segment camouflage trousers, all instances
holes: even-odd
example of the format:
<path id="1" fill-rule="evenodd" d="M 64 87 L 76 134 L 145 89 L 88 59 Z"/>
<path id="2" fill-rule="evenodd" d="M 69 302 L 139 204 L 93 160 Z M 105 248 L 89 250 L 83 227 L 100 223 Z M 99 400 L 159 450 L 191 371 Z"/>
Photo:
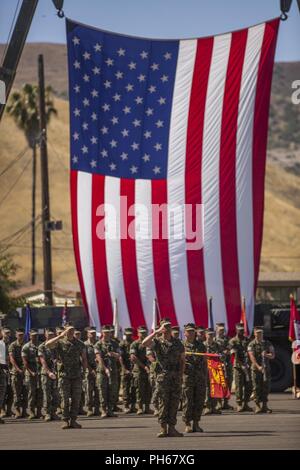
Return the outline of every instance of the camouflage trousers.
<path id="1" fill-rule="evenodd" d="M 58 393 L 57 382 L 56 378 L 55 380 L 49 379 L 51 378 L 44 374 L 41 377 L 41 383 L 43 395 L 43 409 L 45 414 L 52 416 L 55 414 L 57 409 L 59 400 L 58 399 Z"/>
<path id="2" fill-rule="evenodd" d="M 252 379 L 252 385 L 253 389 L 254 401 L 256 404 L 263 403 L 267 403 L 268 399 L 268 395 L 270 391 L 271 376 L 270 371 L 267 371 L 266 376 L 266 380 L 264 380 L 264 374 L 261 372 L 257 370 L 252 369 L 251 373 Z"/>
<path id="3" fill-rule="evenodd" d="M 150 382 L 152 394 L 152 403 L 155 409 L 158 410 L 159 406 L 159 397 L 157 383 L 157 373 L 155 372 L 150 373 Z"/>
<path id="4" fill-rule="evenodd" d="M 238 368 L 234 368 L 234 373 L 235 391 L 236 401 L 239 406 L 246 404 L 250 401 L 250 397 L 252 392 L 252 387 L 250 370 L 248 373 L 248 378 L 245 373 L 242 369 Z"/>
<path id="5" fill-rule="evenodd" d="M 126 374 L 124 372 L 122 375 L 122 386 L 123 400 L 125 408 L 130 408 L 134 406 L 135 405 L 136 397 L 136 391 L 134 385 L 134 380 L 131 372 Z"/>
<path id="6" fill-rule="evenodd" d="M 87 407 L 88 411 L 93 411 L 93 407 L 95 411 L 99 411 L 99 390 L 97 382 L 96 375 L 92 374 L 88 371 L 87 370 L 84 383 L 85 393 L 85 404 Z"/>
<path id="7" fill-rule="evenodd" d="M 82 390 L 82 381 L 81 377 L 71 378 L 63 376 L 59 378 L 59 385 L 61 390 L 62 396 L 62 411 L 63 419 L 66 420 L 71 419 L 75 420 L 77 418 L 78 414 L 81 396 Z"/>
<path id="8" fill-rule="evenodd" d="M 27 389 L 28 397 L 28 406 L 31 412 L 35 413 L 36 409 L 39 413 L 41 411 L 43 399 L 43 394 L 42 392 L 40 376 L 38 374 L 34 377 L 30 375 L 26 374 L 25 379 L 25 384 Z"/>
<path id="9" fill-rule="evenodd" d="M 183 379 L 182 393 L 183 397 L 182 410 L 183 411 L 182 418 L 185 423 L 190 423 L 191 421 L 200 422 L 201 416 L 204 406 L 206 391 L 206 377 L 202 374 L 198 374 L 190 375 L 184 374 Z"/>
<path id="10" fill-rule="evenodd" d="M 11 379 L 13 394 L 13 403 L 14 407 L 18 409 L 23 408 L 24 412 L 26 410 L 27 406 L 27 389 L 24 382 L 24 375 L 22 374 L 16 374 L 18 373 L 11 375 Z"/>
<path id="11" fill-rule="evenodd" d="M 139 369 L 139 371 L 133 373 L 134 377 L 134 386 L 136 390 L 136 402 L 139 408 L 143 408 L 143 406 L 149 407 L 151 400 L 151 387 L 148 373 L 143 369 Z"/>
<path id="12" fill-rule="evenodd" d="M 3 369 L 0 366 L 0 410 L 3 408 L 6 391 L 7 383 L 7 372 Z"/>
<path id="13" fill-rule="evenodd" d="M 177 419 L 177 414 L 179 403 L 181 396 L 182 387 L 180 377 L 178 372 L 165 372 L 157 374 L 157 392 L 159 396 L 158 421 L 162 424 L 176 425 Z"/>
<path id="14" fill-rule="evenodd" d="M 101 410 L 108 412 L 113 412 L 114 407 L 116 404 L 118 397 L 118 382 L 117 371 L 111 371 L 109 378 L 104 372 L 101 371 L 97 373 L 97 383 L 99 391 L 99 398 Z"/>

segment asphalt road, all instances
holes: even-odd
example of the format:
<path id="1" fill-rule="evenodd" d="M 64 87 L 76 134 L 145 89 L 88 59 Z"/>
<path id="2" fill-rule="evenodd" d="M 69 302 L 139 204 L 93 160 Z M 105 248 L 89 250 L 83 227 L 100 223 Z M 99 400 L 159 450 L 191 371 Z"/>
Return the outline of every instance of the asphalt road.
<path id="1" fill-rule="evenodd" d="M 81 417 L 79 421 L 83 426 L 82 430 L 61 430 L 61 422 L 46 423 L 42 421 L 34 421 L 6 419 L 6 425 L 0 425 L 0 449 L 48 449 L 52 450 L 65 449 L 106 449 L 110 450 L 137 449 L 159 450 L 212 449 L 300 449 L 300 401 L 292 398 L 290 393 L 271 395 L 269 405 L 274 410 L 272 414 L 255 415 L 251 413 L 224 412 L 220 415 L 207 416 L 202 418 L 202 426 L 205 432 L 200 434 L 192 434 L 186 435 L 182 438 L 168 438 L 158 439 L 156 435 L 158 428 L 157 418 L 151 416 L 119 415 L 119 418 L 102 419 Z M 179 412 L 178 419 L 178 430 L 184 431 L 184 425 Z"/>

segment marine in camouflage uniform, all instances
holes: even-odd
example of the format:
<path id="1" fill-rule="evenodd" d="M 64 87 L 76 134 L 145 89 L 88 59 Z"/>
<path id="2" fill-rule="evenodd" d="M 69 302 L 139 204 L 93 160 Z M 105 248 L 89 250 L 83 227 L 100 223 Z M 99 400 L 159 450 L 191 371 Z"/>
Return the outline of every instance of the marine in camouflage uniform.
<path id="1" fill-rule="evenodd" d="M 194 432 L 203 432 L 203 431 L 199 424 L 204 405 L 206 392 L 207 370 L 206 358 L 197 354 L 198 353 L 205 353 L 206 349 L 203 343 L 196 338 L 196 331 L 194 323 L 185 324 L 185 339 L 183 343 L 185 350 L 185 365 L 183 379 L 183 384 L 182 388 L 183 392 L 183 396 L 182 419 L 186 425 L 185 432 L 189 433 Z M 196 354 L 188 354 L 186 353 L 196 353 Z"/>
<path id="2" fill-rule="evenodd" d="M 111 339 L 111 328 L 109 324 L 102 327 L 102 339 L 96 343 L 94 347 L 96 356 L 97 366 L 97 380 L 100 396 L 101 418 L 113 417 L 118 416 L 114 414 L 114 408 L 117 400 L 118 388 L 118 374 L 117 363 L 119 360 L 119 349 L 117 343 Z"/>
<path id="3" fill-rule="evenodd" d="M 159 397 L 157 383 L 157 376 L 160 371 L 160 367 L 157 361 L 156 356 L 154 352 L 150 347 L 146 348 L 146 352 L 147 358 L 149 362 L 149 367 L 150 371 L 149 376 L 151 388 L 151 402 L 154 408 L 154 416 L 158 416 L 159 411 Z"/>
<path id="4" fill-rule="evenodd" d="M 62 367 L 62 363 L 60 358 L 56 353 L 56 364 L 57 380 L 58 400 L 58 411 L 57 409 L 58 414 L 61 414 L 62 412 L 62 405 L 63 395 L 61 387 L 61 382 L 59 381 L 60 371 Z M 56 336 L 58 336 L 64 332 L 64 327 L 63 327 L 60 326 L 55 328 Z"/>
<path id="5" fill-rule="evenodd" d="M 230 349 L 229 344 L 229 339 L 225 332 L 225 324 L 220 322 L 216 324 L 216 342 L 219 344 L 222 355 L 222 359 L 224 371 L 224 375 L 229 389 L 231 391 L 232 384 L 233 378 L 233 369 L 231 361 Z M 223 400 L 219 399 L 216 407 L 224 410 L 231 410 L 235 409 L 229 404 L 229 398 L 224 398 Z"/>
<path id="6" fill-rule="evenodd" d="M 61 365 L 59 375 L 59 380 L 63 398 L 62 401 L 62 411 L 64 423 L 62 427 L 64 429 L 73 428 L 77 429 L 82 427 L 76 420 L 78 415 L 82 389 L 82 368 L 85 373 L 87 365 L 85 344 L 83 342 L 75 338 L 74 334 L 75 330 L 72 325 L 67 323 L 63 332 L 58 336 L 45 342 L 45 345 L 51 349 L 56 348 L 57 354 L 61 362 Z"/>
<path id="7" fill-rule="evenodd" d="M 126 414 L 135 412 L 136 390 L 135 391 L 133 376 L 132 371 L 133 365 L 130 359 L 130 348 L 133 341 L 133 328 L 127 327 L 124 331 L 124 338 L 120 345 L 120 357 L 122 369 L 121 375 L 122 385 L 122 389 L 124 408 L 124 412 Z"/>
<path id="8" fill-rule="evenodd" d="M 136 391 L 136 402 L 138 407 L 137 412 L 138 415 L 144 414 L 153 414 L 152 410 L 150 409 L 151 395 L 151 387 L 149 375 L 150 373 L 149 362 L 147 358 L 147 352 L 146 348 L 143 344 L 143 340 L 147 334 L 147 328 L 144 326 L 140 326 L 137 331 L 138 335 L 138 339 L 131 344 L 130 350 L 131 360 L 133 363 L 133 371 L 134 383 Z"/>
<path id="9" fill-rule="evenodd" d="M 236 326 L 236 335 L 229 342 L 229 346 L 234 358 L 234 371 L 235 393 L 237 405 L 237 412 L 253 411 L 251 407 L 247 404 L 249 403 L 252 390 L 251 376 L 247 349 L 249 341 L 244 335 L 244 328 L 243 324 L 239 323 Z"/>
<path id="10" fill-rule="evenodd" d="M 120 412 L 123 410 L 122 409 L 118 407 L 118 403 L 119 399 L 121 384 L 121 376 L 122 368 L 120 360 L 120 356 L 116 363 L 117 367 L 117 391 L 115 395 L 114 411 L 116 412 Z M 115 342 L 116 343 L 116 347 L 119 351 L 120 349 L 120 342 L 119 338 L 115 336 L 115 326 L 112 325 L 110 326 L 111 330 L 111 341 Z"/>
<path id="11" fill-rule="evenodd" d="M 12 368 L 11 369 L 11 377 L 13 393 L 14 398 L 13 401 L 14 411 L 16 419 L 19 419 L 27 416 L 26 412 L 27 406 L 27 390 L 24 381 L 24 366 L 22 358 L 22 348 L 24 344 L 24 329 L 18 328 L 16 331 L 16 340 L 10 344 L 8 349 L 9 353 L 9 357 Z"/>
<path id="12" fill-rule="evenodd" d="M 25 371 L 25 382 L 28 392 L 28 405 L 30 413 L 29 415 L 29 419 L 39 419 L 41 415 L 43 396 L 41 385 L 40 367 L 40 363 L 38 357 L 38 333 L 36 329 L 31 329 L 29 334 L 30 338 L 29 342 L 23 345 L 21 354 L 24 365 Z"/>
<path id="13" fill-rule="evenodd" d="M 196 328 L 196 332 L 198 341 L 202 341 L 200 342 L 204 343 L 206 339 L 205 335 L 205 331 L 206 329 L 202 326 L 197 326 Z"/>
<path id="14" fill-rule="evenodd" d="M 99 398 L 99 390 L 97 382 L 97 367 L 95 351 L 94 347 L 97 341 L 96 336 L 96 330 L 93 328 L 87 328 L 87 339 L 85 342 L 87 357 L 87 369 L 85 375 L 85 389 L 86 397 L 85 402 L 87 409 L 87 416 L 99 416 L 99 409 L 100 405 Z"/>
<path id="15" fill-rule="evenodd" d="M 172 337 L 171 332 L 171 323 L 167 320 L 162 322 L 160 328 L 156 331 L 152 333 L 143 341 L 143 345 L 152 348 L 156 356 L 156 358 L 161 370 L 157 375 L 157 383 L 159 398 L 159 415 L 158 420 L 161 426 L 158 437 L 180 437 L 184 436 L 175 429 L 177 419 L 177 414 L 181 393 L 183 372 L 185 363 L 184 347 L 181 341 Z M 156 336 L 161 333 L 161 338 Z"/>
<path id="16" fill-rule="evenodd" d="M 4 342 L 6 347 L 6 360 L 7 368 L 6 373 L 7 377 L 6 390 L 4 401 L 2 405 L 2 410 L 1 417 L 12 417 L 13 393 L 11 381 L 11 364 L 9 358 L 9 354 L 8 350 L 11 343 L 11 330 L 5 326 L 2 331 L 3 337 Z"/>
<path id="17" fill-rule="evenodd" d="M 56 350 L 46 347 L 45 342 L 55 337 L 55 332 L 50 328 L 45 329 L 45 337 L 46 341 L 39 345 L 38 350 L 38 356 L 42 367 L 41 372 L 41 383 L 43 395 L 43 410 L 45 414 L 45 421 L 50 421 L 58 419 L 56 413 L 58 405 L 58 389 L 57 384 L 56 361 Z"/>
<path id="18" fill-rule="evenodd" d="M 211 397 L 210 388 L 209 372 L 207 370 L 207 378 L 206 395 L 205 404 L 204 415 L 215 414 L 222 414 L 221 410 L 217 408 L 218 399 Z M 214 339 L 215 333 L 213 329 L 207 328 L 205 333 L 206 335 L 206 339 L 204 343 L 205 348 L 207 353 L 221 354 L 221 349 L 219 345 Z"/>
<path id="19" fill-rule="evenodd" d="M 80 401 L 78 414 L 81 415 L 86 415 L 86 413 L 84 409 L 85 399 L 86 390 L 85 387 L 86 383 L 85 382 L 86 369 L 84 372 L 81 364 L 81 368 L 82 388 Z M 74 334 L 75 338 L 81 341 L 81 337 L 82 335 L 80 330 L 76 329 Z"/>
<path id="20" fill-rule="evenodd" d="M 263 327 L 254 327 L 254 333 L 255 339 L 248 344 L 248 352 L 251 362 L 252 383 L 255 405 L 256 403 L 255 413 L 271 413 L 272 411 L 267 405 L 270 388 L 271 379 L 270 362 L 275 356 L 274 348 L 270 341 L 263 339 Z"/>

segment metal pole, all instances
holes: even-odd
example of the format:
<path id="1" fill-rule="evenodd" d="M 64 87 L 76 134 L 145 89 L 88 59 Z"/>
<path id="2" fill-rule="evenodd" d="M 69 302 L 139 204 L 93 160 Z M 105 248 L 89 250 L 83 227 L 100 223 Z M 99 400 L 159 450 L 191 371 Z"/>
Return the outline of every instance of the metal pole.
<path id="1" fill-rule="evenodd" d="M 44 288 L 45 302 L 49 305 L 53 305 L 52 276 L 51 247 L 51 233 L 46 224 L 50 221 L 49 181 L 48 178 L 48 164 L 46 119 L 45 100 L 45 88 L 43 55 L 38 55 L 38 62 L 39 88 L 39 104 L 40 126 L 40 133 L 41 137 L 40 144 L 41 168 L 41 181 L 42 203 L 42 229 L 43 251 L 44 277 Z"/>
<path id="2" fill-rule="evenodd" d="M 36 264 L 35 241 L 35 228 L 36 206 L 36 202 L 35 204 L 36 196 L 36 142 L 34 142 L 33 152 L 32 171 L 32 224 L 31 222 L 32 230 L 32 270 L 31 281 L 32 285 L 34 285 L 36 280 Z"/>
<path id="3" fill-rule="evenodd" d="M 6 101 L 8 97 L 14 81 L 18 65 L 31 24 L 38 2 L 38 0 L 23 0 L 14 29 L 11 39 L 8 45 L 2 66 L 0 68 L 0 80 L 5 83 L 6 91 Z M 5 108 L 5 104 L 0 104 L 0 122 Z"/>

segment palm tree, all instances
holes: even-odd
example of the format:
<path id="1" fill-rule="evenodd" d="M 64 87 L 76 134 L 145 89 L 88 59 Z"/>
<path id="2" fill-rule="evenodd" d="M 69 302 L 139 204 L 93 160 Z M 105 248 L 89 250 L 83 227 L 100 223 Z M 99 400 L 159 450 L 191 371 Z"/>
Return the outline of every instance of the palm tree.
<path id="1" fill-rule="evenodd" d="M 12 116 L 17 126 L 24 132 L 28 145 L 32 151 L 32 235 L 32 267 L 31 282 L 33 286 L 35 282 L 35 211 L 36 172 L 36 150 L 40 140 L 39 106 L 39 93 L 38 86 L 26 83 L 20 91 L 15 91 L 10 98 L 6 110 L 9 115 Z M 57 111 L 54 106 L 53 95 L 53 91 L 52 87 L 48 86 L 45 91 L 46 119 L 48 124 L 53 115 L 57 115 Z"/>

